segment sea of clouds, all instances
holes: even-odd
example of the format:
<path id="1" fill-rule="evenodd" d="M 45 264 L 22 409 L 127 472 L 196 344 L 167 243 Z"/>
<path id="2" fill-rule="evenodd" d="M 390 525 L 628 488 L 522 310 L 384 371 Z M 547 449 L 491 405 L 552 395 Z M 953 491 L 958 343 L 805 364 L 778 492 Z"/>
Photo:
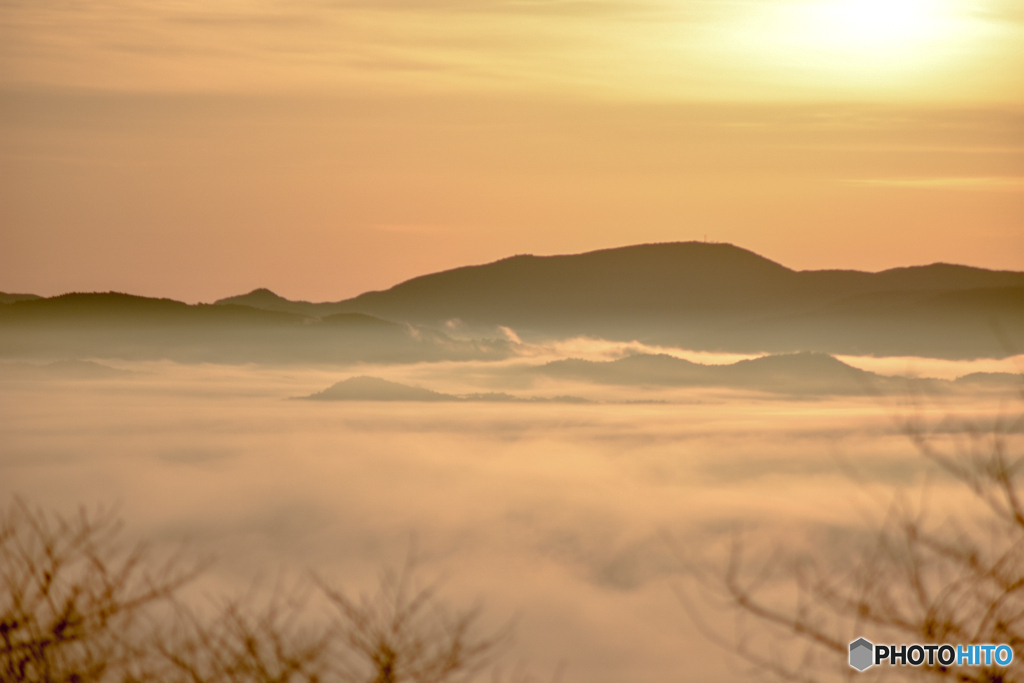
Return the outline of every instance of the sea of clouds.
<path id="1" fill-rule="evenodd" d="M 415 547 L 424 579 L 442 578 L 441 596 L 454 607 L 483 604 L 486 626 L 497 628 L 514 618 L 516 638 L 504 661 L 508 667 L 522 662 L 542 680 L 588 683 L 658 680 L 742 680 L 743 668 L 701 636 L 677 596 L 690 589 L 692 563 L 715 563 L 737 532 L 759 547 L 812 548 L 841 563 L 858 532 L 877 522 L 877 501 L 926 486 L 933 496 L 951 496 L 956 487 L 927 466 L 903 432 L 908 417 L 937 422 L 950 414 L 985 420 L 1020 408 L 998 394 L 795 399 L 745 392 L 588 386 L 541 379 L 526 386 L 493 364 L 431 364 L 351 368 L 106 362 L 132 374 L 100 380 L 9 378 L 0 382 L 0 502 L 19 496 L 33 506 L 70 515 L 79 507 L 114 506 L 124 520 L 126 537 L 215 562 L 187 594 L 198 603 L 315 573 L 352 593 L 371 589 L 382 566 L 398 564 Z M 487 403 L 317 402 L 292 400 L 361 373 L 444 391 L 510 390 L 529 395 L 581 395 L 594 404 Z M 728 625 L 728 614 L 710 615 L 715 624 Z"/>

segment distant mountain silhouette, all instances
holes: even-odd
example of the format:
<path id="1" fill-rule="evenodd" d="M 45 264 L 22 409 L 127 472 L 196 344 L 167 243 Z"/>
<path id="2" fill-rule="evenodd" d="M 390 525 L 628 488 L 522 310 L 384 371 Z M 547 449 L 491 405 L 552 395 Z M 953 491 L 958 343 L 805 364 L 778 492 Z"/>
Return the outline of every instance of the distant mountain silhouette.
<path id="1" fill-rule="evenodd" d="M 302 319 L 294 315 L 241 306 L 216 307 L 202 304 L 190 305 L 170 299 L 144 297 L 115 292 L 97 293 L 79 293 L 75 292 L 49 298 L 38 298 L 14 302 L 0 309 L 0 322 L 10 325 L 25 324 L 47 324 L 128 325 L 234 325 L 241 324 L 274 325 L 302 324 Z"/>
<path id="2" fill-rule="evenodd" d="M 26 300 L 0 305 L 0 357 L 34 357 L 155 359 L 164 358 L 186 362 L 357 362 L 362 361 L 409 362 L 507 357 L 510 351 L 508 341 L 454 341 L 440 332 L 382 320 L 365 314 L 345 313 L 319 318 L 236 305 L 188 305 L 177 301 L 133 296 L 119 293 L 73 293 L 51 298 Z"/>
<path id="3" fill-rule="evenodd" d="M 666 355 L 637 354 L 613 361 L 599 362 L 571 359 L 551 362 L 532 370 L 549 377 L 615 385 L 736 388 L 797 395 L 857 395 L 906 390 L 907 379 L 886 377 L 854 368 L 826 354 L 804 353 L 767 356 L 726 365 L 703 365 Z"/>
<path id="4" fill-rule="evenodd" d="M 350 311 L 345 306 L 339 303 L 313 303 L 306 301 L 294 301 L 286 299 L 265 288 L 258 288 L 246 294 L 229 297 L 215 301 L 214 305 L 240 305 L 264 310 L 284 312 L 314 317 L 323 317 Z"/>
<path id="5" fill-rule="evenodd" d="M 13 303 L 17 301 L 29 300 L 42 298 L 33 294 L 21 294 L 0 292 L 0 304 L 6 304 Z"/>
<path id="6" fill-rule="evenodd" d="M 562 256 L 516 256 L 485 265 L 469 266 L 414 278 L 388 289 L 333 303 L 288 302 L 265 290 L 219 301 L 317 315 L 347 312 L 436 327 L 454 319 L 479 332 L 506 325 L 528 340 L 583 335 L 681 346 L 693 349 L 776 353 L 806 350 L 838 354 L 919 355 L 954 358 L 1001 357 L 1015 351 L 1005 341 L 1024 347 L 1024 273 L 989 270 L 946 264 L 900 268 L 874 273 L 841 270 L 795 271 L 734 245 L 691 242 L 641 245 Z"/>
<path id="7" fill-rule="evenodd" d="M 565 256 L 516 256 L 485 265 L 469 266 L 414 278 L 388 289 L 333 303 L 289 301 L 264 288 L 200 306 L 121 294 L 70 294 L 49 298 L 23 298 L 0 304 L 0 356 L 165 358 L 225 362 L 335 362 L 506 358 L 514 345 L 500 339 L 499 327 L 509 327 L 527 341 L 584 336 L 703 350 L 777 354 L 810 351 L 827 354 L 926 356 L 948 358 L 1002 357 L 1024 350 L 1024 273 L 937 264 L 871 273 L 839 270 L 795 271 L 734 245 L 689 242 L 640 245 Z M 477 340 L 454 339 L 445 331 L 456 320 L 460 335 Z"/>
<path id="8" fill-rule="evenodd" d="M 977 372 L 959 377 L 954 381 L 960 385 L 974 385 L 1000 387 L 1022 387 L 1024 380 L 1020 374 L 1001 372 Z"/>
<path id="9" fill-rule="evenodd" d="M 136 373 L 111 367 L 96 362 L 81 360 L 62 360 L 43 364 L 33 364 L 21 362 L 0 363 L 0 380 L 100 380 L 130 377 Z"/>
<path id="10" fill-rule="evenodd" d="M 326 400 L 330 401 L 343 400 L 388 401 L 425 401 L 430 402 L 459 400 L 456 396 L 444 394 L 419 387 L 406 385 L 370 376 L 357 376 L 338 382 L 322 391 L 302 398 L 310 400 Z"/>
<path id="11" fill-rule="evenodd" d="M 533 397 L 525 398 L 503 393 L 492 392 L 461 395 L 445 394 L 415 386 L 406 385 L 370 376 L 356 376 L 339 382 L 324 390 L 311 395 L 298 398 L 305 400 L 328 401 L 405 401 L 428 402 L 501 402 L 534 403 L 538 402 L 579 403 L 588 403 L 585 399 L 569 396 L 562 396 L 550 398 Z"/>

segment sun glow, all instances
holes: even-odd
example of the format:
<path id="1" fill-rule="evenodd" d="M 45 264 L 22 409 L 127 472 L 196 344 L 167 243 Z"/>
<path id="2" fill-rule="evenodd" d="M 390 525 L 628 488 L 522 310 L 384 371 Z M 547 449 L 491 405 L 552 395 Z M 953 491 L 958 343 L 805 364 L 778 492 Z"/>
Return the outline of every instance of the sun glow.
<path id="1" fill-rule="evenodd" d="M 950 54 L 952 45 L 964 37 L 965 23 L 954 11 L 953 0 L 810 0 L 792 5 L 792 14 L 787 18 L 795 45 L 812 49 L 824 58 L 830 55 L 847 61 L 848 66 L 867 68 L 878 66 L 898 67 L 933 63 Z"/>
<path id="2" fill-rule="evenodd" d="M 934 0 L 827 0 L 807 8 L 809 15 L 808 28 L 820 38 L 840 47 L 870 50 L 875 49 L 907 49 L 941 35 L 942 3 Z"/>
<path id="3" fill-rule="evenodd" d="M 743 61 L 757 65 L 766 78 L 771 71 L 782 75 L 790 83 L 816 89 L 885 88 L 903 93 L 934 91 L 935 82 L 957 62 L 968 58 L 981 33 L 976 7 L 963 0 L 779 0 L 775 2 L 758 4 L 735 25 L 731 43 Z"/>

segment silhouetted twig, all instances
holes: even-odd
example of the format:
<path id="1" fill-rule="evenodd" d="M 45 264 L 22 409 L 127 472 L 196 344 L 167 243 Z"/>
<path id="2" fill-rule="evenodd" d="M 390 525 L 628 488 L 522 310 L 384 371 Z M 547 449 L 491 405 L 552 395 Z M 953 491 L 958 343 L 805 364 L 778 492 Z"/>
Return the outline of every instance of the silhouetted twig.
<path id="1" fill-rule="evenodd" d="M 927 504 L 913 504 L 900 494 L 890 502 L 870 544 L 857 543 L 855 553 L 838 562 L 821 555 L 752 562 L 745 556 L 749 543 L 736 531 L 725 565 L 717 569 L 688 563 L 696 583 L 679 594 L 685 608 L 706 637 L 736 653 L 756 670 L 784 681 L 819 681 L 858 673 L 847 665 L 848 644 L 857 637 L 873 632 L 890 643 L 1007 643 L 1015 653 L 1009 668 L 929 665 L 889 671 L 898 678 L 938 676 L 958 681 L 1003 682 L 1024 680 L 1024 505 L 1019 487 L 1024 456 L 1011 454 L 1008 435 L 1021 433 L 1024 416 L 982 424 L 969 419 L 948 417 L 931 428 L 916 414 L 902 425 L 920 455 L 943 470 L 980 507 L 981 516 L 947 504 L 937 516 Z M 736 627 L 731 635 L 709 622 L 705 615 L 724 610 L 736 616 Z M 778 599 L 779 588 L 789 591 L 787 600 Z"/>

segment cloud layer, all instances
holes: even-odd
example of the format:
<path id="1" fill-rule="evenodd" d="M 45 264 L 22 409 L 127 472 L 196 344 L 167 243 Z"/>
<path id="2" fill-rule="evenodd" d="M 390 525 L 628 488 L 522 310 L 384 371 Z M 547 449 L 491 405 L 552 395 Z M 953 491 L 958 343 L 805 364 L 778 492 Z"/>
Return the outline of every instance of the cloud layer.
<path id="1" fill-rule="evenodd" d="M 866 494 L 886 498 L 895 488 L 919 481 L 925 470 L 890 414 L 872 398 L 787 403 L 713 392 L 692 393 L 687 403 L 632 405 L 324 403 L 285 400 L 327 385 L 337 372 L 320 368 L 227 367 L 127 363 L 136 374 L 97 381 L 7 380 L 0 387 L 0 497 L 19 495 L 46 508 L 73 511 L 77 504 L 117 503 L 130 533 L 170 549 L 183 542 L 197 556 L 215 555 L 219 561 L 195 595 L 242 590 L 255 578 L 313 568 L 350 590 L 371 586 L 380 564 L 400 561 L 412 537 L 428 558 L 427 572 L 446 576 L 445 596 L 460 605 L 481 598 L 494 622 L 519 614 L 517 651 L 543 677 L 565 661 L 565 681 L 583 683 L 672 679 L 681 669 L 727 681 L 733 670 L 702 641 L 673 596 L 673 587 L 688 576 L 680 558 L 712 558 L 737 522 L 783 543 L 831 537 L 870 521 L 863 516 Z M 973 397 L 962 409 L 998 411 L 998 400 Z M 428 369 L 394 368 L 392 377 L 412 383 Z M 957 409 L 953 403 L 917 411 L 938 418 Z M 859 487 L 843 473 L 848 466 L 865 476 Z"/>

